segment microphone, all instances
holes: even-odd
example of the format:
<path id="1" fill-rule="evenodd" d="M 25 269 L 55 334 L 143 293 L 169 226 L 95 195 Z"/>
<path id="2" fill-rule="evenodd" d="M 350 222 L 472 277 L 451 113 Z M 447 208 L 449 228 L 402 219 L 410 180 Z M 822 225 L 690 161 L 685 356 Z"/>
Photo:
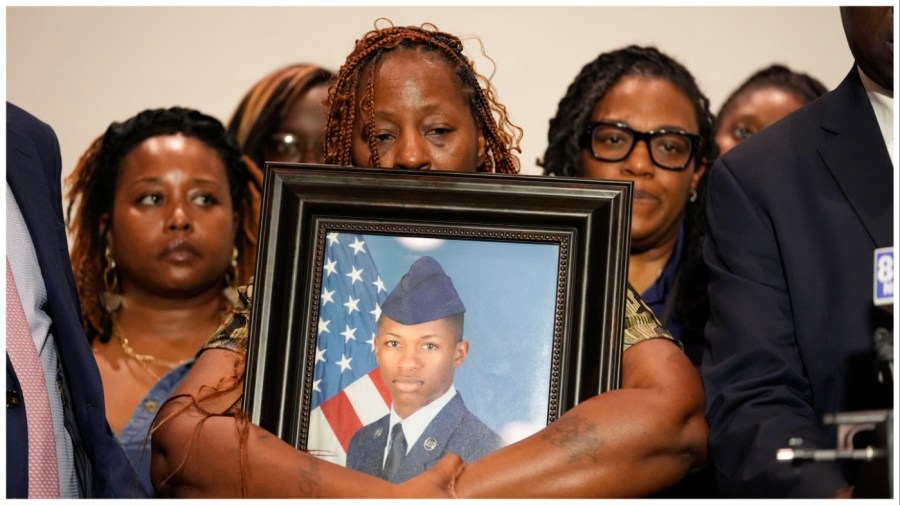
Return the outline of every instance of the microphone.
<path id="1" fill-rule="evenodd" d="M 874 338 L 877 364 L 878 368 L 878 379 L 880 383 L 888 383 L 892 382 L 893 374 L 893 339 L 892 332 L 884 328 L 879 328 L 875 331 Z"/>
<path id="2" fill-rule="evenodd" d="M 894 247 L 875 248 L 874 255 L 874 272 L 873 301 L 874 305 L 883 309 L 890 314 L 893 314 Z M 891 330 L 880 326 L 875 332 L 874 340 L 878 370 L 878 378 L 880 383 L 887 383 L 892 381 L 893 373 L 893 335 Z"/>
<path id="3" fill-rule="evenodd" d="M 862 461 L 855 484 L 853 497 L 872 498 L 891 497 L 894 470 L 893 453 L 893 410 L 874 410 L 873 411 L 841 412 L 823 417 L 824 425 L 836 425 L 838 438 L 835 449 L 804 448 L 804 439 L 795 436 L 788 441 L 788 447 L 778 449 L 775 456 L 777 461 L 791 463 L 796 466 L 811 462 L 846 460 Z M 873 304 L 889 314 L 893 314 L 893 284 L 894 274 L 893 247 L 874 249 L 873 288 Z M 893 334 L 890 328 L 877 327 L 874 333 L 875 361 L 878 382 L 882 384 L 893 384 Z M 857 434 L 865 434 L 860 442 L 868 445 L 861 448 L 857 447 Z"/>

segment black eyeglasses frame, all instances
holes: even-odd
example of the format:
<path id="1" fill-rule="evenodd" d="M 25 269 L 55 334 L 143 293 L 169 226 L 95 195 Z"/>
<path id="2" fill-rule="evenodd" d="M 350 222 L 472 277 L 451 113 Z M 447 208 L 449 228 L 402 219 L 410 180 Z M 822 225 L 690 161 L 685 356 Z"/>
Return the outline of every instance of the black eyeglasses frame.
<path id="1" fill-rule="evenodd" d="M 702 138 L 697 134 L 693 134 L 680 129 L 663 129 L 646 132 L 637 131 L 625 123 L 612 121 L 590 121 L 585 126 L 580 139 L 580 144 L 583 149 L 587 149 L 595 160 L 612 163 L 622 161 L 630 156 L 639 141 L 644 141 L 653 164 L 662 169 L 676 172 L 685 170 L 691 162 L 701 146 Z M 594 152 L 592 139 L 595 129 L 600 126 L 615 127 L 629 132 L 634 140 L 631 146 L 623 156 L 617 159 L 602 158 Z M 686 137 L 689 141 L 691 150 L 685 163 L 677 167 L 664 166 L 657 161 L 650 147 L 650 141 L 655 137 L 668 134 L 676 134 Z"/>

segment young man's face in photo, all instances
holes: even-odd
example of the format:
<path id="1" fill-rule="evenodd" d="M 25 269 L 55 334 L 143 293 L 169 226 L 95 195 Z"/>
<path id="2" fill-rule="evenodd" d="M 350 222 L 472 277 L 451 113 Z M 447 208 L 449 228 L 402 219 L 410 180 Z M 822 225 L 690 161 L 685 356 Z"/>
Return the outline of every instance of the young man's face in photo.
<path id="1" fill-rule="evenodd" d="M 381 375 L 391 394 L 394 409 L 404 419 L 444 394 L 452 384 L 456 368 L 465 361 L 468 351 L 468 341 L 456 341 L 460 329 L 445 318 L 414 325 L 403 325 L 383 315 L 380 321 L 378 335 L 375 340 L 375 356 L 379 366 Z"/>

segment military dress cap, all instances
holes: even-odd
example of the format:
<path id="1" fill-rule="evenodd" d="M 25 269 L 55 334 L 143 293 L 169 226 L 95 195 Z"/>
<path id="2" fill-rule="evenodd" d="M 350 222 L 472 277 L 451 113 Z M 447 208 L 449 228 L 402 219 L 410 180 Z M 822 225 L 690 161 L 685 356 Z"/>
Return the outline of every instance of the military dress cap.
<path id="1" fill-rule="evenodd" d="M 436 260 L 429 256 L 423 256 L 414 262 L 408 271 L 387 297 L 382 308 L 382 315 L 404 325 L 413 325 L 445 318 L 465 312 L 465 308 L 451 280 Z"/>

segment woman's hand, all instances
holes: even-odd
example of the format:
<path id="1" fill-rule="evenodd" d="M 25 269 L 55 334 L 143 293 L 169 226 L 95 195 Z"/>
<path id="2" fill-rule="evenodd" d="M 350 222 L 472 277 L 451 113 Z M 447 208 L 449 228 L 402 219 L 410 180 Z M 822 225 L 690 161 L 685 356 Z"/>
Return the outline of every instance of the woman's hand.
<path id="1" fill-rule="evenodd" d="M 456 498 L 455 486 L 456 480 L 466 466 L 463 461 L 457 454 L 448 454 L 438 461 L 433 467 L 398 485 L 398 497 L 437 498 Z"/>

